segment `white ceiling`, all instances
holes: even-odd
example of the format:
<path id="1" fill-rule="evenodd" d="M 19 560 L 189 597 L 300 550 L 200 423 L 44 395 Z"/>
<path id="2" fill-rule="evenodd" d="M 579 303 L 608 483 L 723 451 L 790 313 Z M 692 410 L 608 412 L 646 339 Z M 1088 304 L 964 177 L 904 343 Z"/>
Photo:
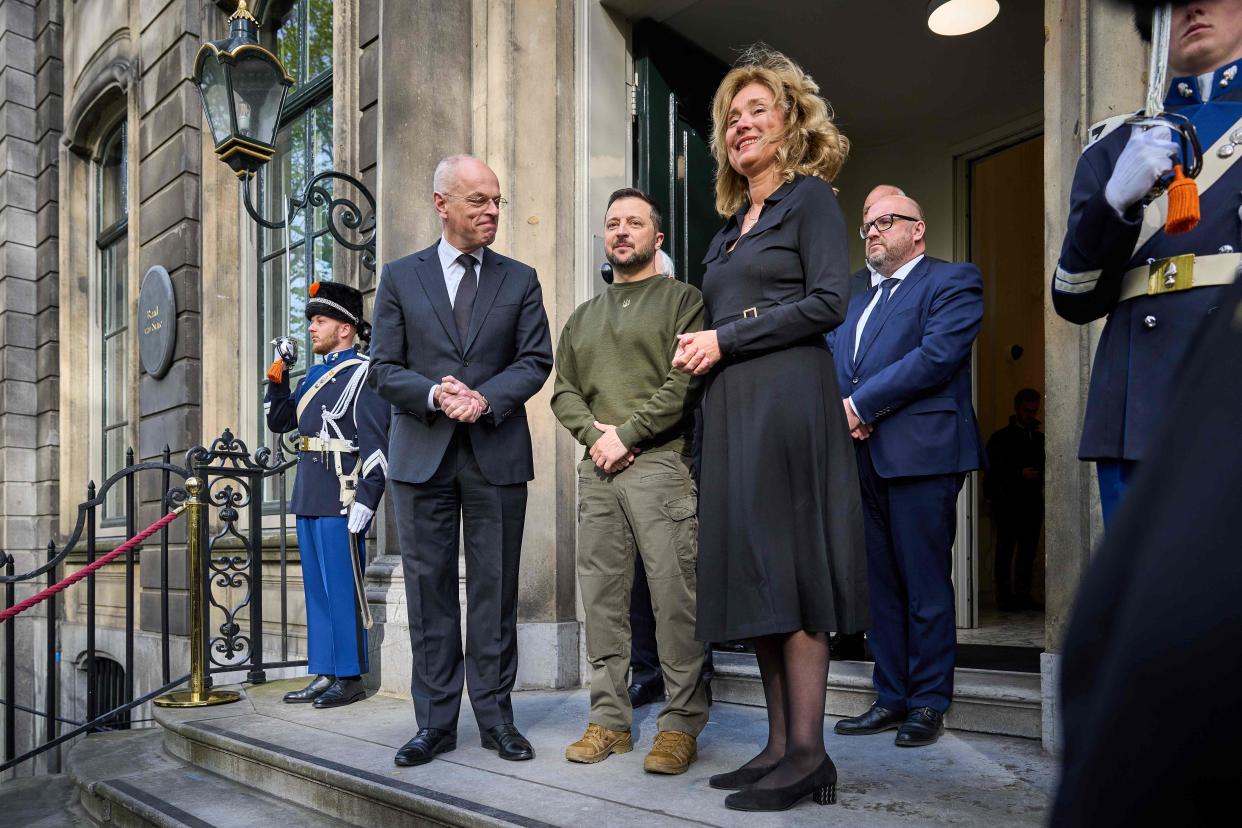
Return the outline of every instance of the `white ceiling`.
<path id="1" fill-rule="evenodd" d="M 742 46 L 761 40 L 795 58 L 816 80 L 836 111 L 837 123 L 856 146 L 874 146 L 896 141 L 913 131 L 942 130 L 956 134 L 977 134 L 1041 111 L 1043 95 L 1042 53 L 1044 37 L 1042 0 L 1002 0 L 999 16 L 985 29 L 961 37 L 941 37 L 926 28 L 926 0 L 606 0 L 606 4 L 634 20 L 646 17 L 657 20 L 730 64 Z"/>

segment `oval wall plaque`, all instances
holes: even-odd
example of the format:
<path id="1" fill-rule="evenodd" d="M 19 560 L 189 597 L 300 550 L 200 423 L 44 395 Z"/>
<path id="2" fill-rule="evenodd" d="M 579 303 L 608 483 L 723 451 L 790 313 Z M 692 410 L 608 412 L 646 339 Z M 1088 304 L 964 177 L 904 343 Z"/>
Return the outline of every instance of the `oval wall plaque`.
<path id="1" fill-rule="evenodd" d="M 171 367 L 176 341 L 176 312 L 174 292 L 170 276 L 166 269 L 157 265 L 147 271 L 142 280 L 138 305 L 139 345 L 141 362 L 145 371 L 156 379 L 162 378 Z"/>

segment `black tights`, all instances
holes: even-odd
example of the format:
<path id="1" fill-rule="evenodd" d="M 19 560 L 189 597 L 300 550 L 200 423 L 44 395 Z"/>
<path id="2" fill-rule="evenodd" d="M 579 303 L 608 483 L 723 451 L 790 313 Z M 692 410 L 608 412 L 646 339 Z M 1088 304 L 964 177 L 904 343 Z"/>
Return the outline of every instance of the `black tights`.
<path id="1" fill-rule="evenodd" d="M 762 679 L 768 715 L 768 739 L 764 749 L 744 766 L 777 765 L 755 785 L 760 788 L 784 786 L 805 778 L 821 764 L 826 753 L 823 734 L 826 685 L 829 662 L 828 634 L 799 631 L 791 633 L 759 637 L 753 640 Z"/>

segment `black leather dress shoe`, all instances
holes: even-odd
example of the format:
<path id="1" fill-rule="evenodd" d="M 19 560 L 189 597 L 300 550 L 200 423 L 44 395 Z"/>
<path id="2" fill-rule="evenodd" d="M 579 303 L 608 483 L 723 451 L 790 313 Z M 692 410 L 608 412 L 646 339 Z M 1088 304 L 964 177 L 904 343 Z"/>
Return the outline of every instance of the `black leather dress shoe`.
<path id="1" fill-rule="evenodd" d="M 457 746 L 456 735 L 450 731 L 427 728 L 423 728 L 397 752 L 394 761 L 398 766 L 415 766 L 424 764 L 430 761 L 437 755 L 454 750 Z"/>
<path id="2" fill-rule="evenodd" d="M 909 715 L 899 728 L 895 741 L 896 745 L 902 747 L 913 747 L 930 745 L 936 742 L 944 730 L 943 719 L 943 713 L 932 708 L 925 707 L 912 710 Z"/>
<path id="3" fill-rule="evenodd" d="M 365 689 L 361 679 L 351 679 L 337 678 L 328 689 L 314 699 L 313 706 L 317 709 L 324 709 L 345 706 L 364 699 L 366 695 Z"/>
<path id="4" fill-rule="evenodd" d="M 329 689 L 335 681 L 335 677 L 328 675 L 317 675 L 304 689 L 288 692 L 283 697 L 283 701 L 287 703 L 307 703 L 312 702 L 320 695 Z"/>
<path id="5" fill-rule="evenodd" d="M 834 732 L 840 735 L 869 735 L 899 728 L 907 718 L 904 712 L 893 711 L 882 707 L 874 703 L 869 710 L 862 715 L 839 720 L 834 727 Z"/>
<path id="6" fill-rule="evenodd" d="M 628 686 L 628 694 L 632 709 L 636 709 L 658 700 L 663 700 L 665 693 L 665 688 L 662 680 L 655 680 L 646 682 L 636 682 Z"/>
<path id="7" fill-rule="evenodd" d="M 511 761 L 519 761 L 534 759 L 534 752 L 530 743 L 518 730 L 512 723 L 505 723 L 488 729 L 480 734 L 482 747 L 497 751 L 500 758 Z"/>

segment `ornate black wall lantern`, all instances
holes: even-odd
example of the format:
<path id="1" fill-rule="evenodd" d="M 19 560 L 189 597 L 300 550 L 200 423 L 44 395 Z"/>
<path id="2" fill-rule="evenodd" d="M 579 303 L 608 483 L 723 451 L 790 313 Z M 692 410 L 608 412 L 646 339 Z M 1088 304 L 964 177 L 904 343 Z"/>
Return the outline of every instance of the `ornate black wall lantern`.
<path id="1" fill-rule="evenodd" d="M 262 217 L 253 204 L 249 181 L 275 155 L 275 138 L 287 92 L 295 82 L 278 58 L 258 42 L 258 22 L 248 9 L 247 0 L 238 0 L 236 11 L 230 17 L 230 35 L 225 39 L 204 43 L 195 61 L 194 79 L 202 98 L 204 111 L 211 130 L 217 154 L 240 178 L 246 210 L 259 225 L 275 231 L 287 227 L 290 217 L 308 206 L 326 208 L 328 228 L 336 242 L 349 249 L 362 252 L 362 265 L 374 273 L 376 257 L 375 225 L 375 199 L 366 186 L 353 176 L 333 170 L 322 172 L 310 179 L 301 193 L 288 198 L 284 220 L 273 220 Z M 334 194 L 333 179 L 344 182 L 361 194 L 366 210 L 351 200 Z"/>

